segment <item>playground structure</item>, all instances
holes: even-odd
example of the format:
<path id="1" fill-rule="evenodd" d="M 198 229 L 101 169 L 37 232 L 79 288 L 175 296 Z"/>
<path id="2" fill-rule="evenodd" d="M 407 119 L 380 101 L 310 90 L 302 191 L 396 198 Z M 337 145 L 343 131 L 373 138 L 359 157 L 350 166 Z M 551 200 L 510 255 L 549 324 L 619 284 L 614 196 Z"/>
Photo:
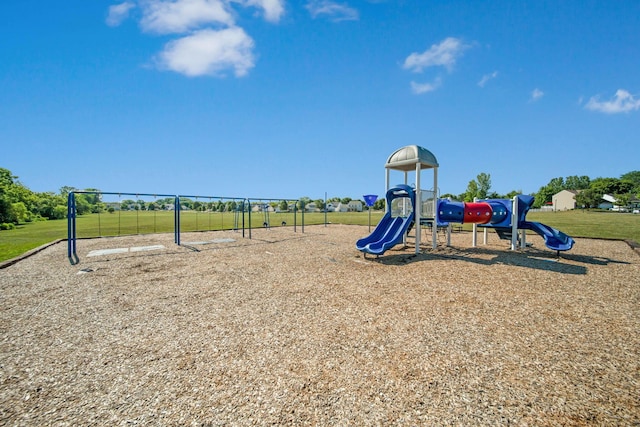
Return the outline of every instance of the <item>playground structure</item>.
<path id="1" fill-rule="evenodd" d="M 268 229 L 272 226 L 270 216 L 273 204 L 284 202 L 293 209 L 286 215 L 289 220 L 295 233 L 301 225 L 301 232 L 304 233 L 304 209 L 298 209 L 298 200 L 286 199 L 264 199 L 211 196 L 199 196 L 91 191 L 73 191 L 67 195 L 67 255 L 72 266 L 81 262 L 77 253 L 78 229 L 77 225 L 78 205 L 75 195 L 88 195 L 100 200 L 102 205 L 118 206 L 112 213 L 117 216 L 116 227 L 110 229 L 102 222 L 99 209 L 97 213 L 97 222 L 91 231 L 86 231 L 83 237 L 99 237 L 103 235 L 117 235 L 148 234 L 170 230 L 174 235 L 174 243 L 179 246 L 190 247 L 189 242 L 182 242 L 182 233 L 221 230 L 232 230 L 242 233 L 242 238 L 252 238 L 252 228 L 264 228 Z M 152 210 L 152 225 L 138 218 L 144 198 L 155 201 L 160 197 L 169 203 L 164 209 Z M 200 201 L 200 209 L 184 209 L 185 202 Z M 216 204 L 224 207 L 219 206 L 215 216 L 219 219 L 218 225 L 211 222 L 211 215 Z M 123 205 L 122 197 L 133 197 L 132 206 Z M 104 203 L 103 196 L 115 198 L 116 202 Z M 156 226 L 156 216 L 163 225 Z M 281 221 L 280 226 L 287 226 L 286 221 Z M 204 215 L 206 221 L 198 221 Z M 131 222 L 131 214 L 136 216 Z M 226 211 L 227 220 L 223 220 Z M 129 220 L 124 220 L 125 215 Z"/>
<path id="2" fill-rule="evenodd" d="M 519 242 L 520 248 L 526 248 L 526 230 L 530 230 L 542 236 L 547 247 L 558 252 L 572 249 L 575 242 L 571 237 L 556 229 L 541 223 L 526 220 L 526 215 L 534 201 L 534 197 L 527 195 L 518 195 L 511 199 L 491 199 L 477 200 L 472 203 L 458 202 L 443 199 L 439 200 L 436 218 L 438 226 L 447 226 L 451 223 L 473 223 L 473 247 L 477 245 L 477 231 L 479 227 L 484 229 L 484 241 L 486 245 L 488 229 L 494 229 L 500 237 L 511 240 L 511 249 L 516 250 Z"/>
<path id="3" fill-rule="evenodd" d="M 452 223 L 473 223 L 473 246 L 477 246 L 477 235 L 478 227 L 484 229 L 484 243 L 487 243 L 487 230 L 494 229 L 501 238 L 511 239 L 511 250 L 526 247 L 526 230 L 530 230 L 542 236 L 547 247 L 558 252 L 570 250 L 575 242 L 571 237 L 547 225 L 525 220 L 534 200 L 532 196 L 518 195 L 511 199 L 487 199 L 470 202 L 461 202 L 437 198 L 437 177 L 438 163 L 434 155 L 423 147 L 412 145 L 397 150 L 389 157 L 386 164 L 386 213 L 370 235 L 357 241 L 356 248 L 365 254 L 381 255 L 387 250 L 400 243 L 406 244 L 409 232 L 415 225 L 415 254 L 420 252 L 421 227 L 426 225 L 432 230 L 432 249 L 437 247 L 437 230 L 445 227 L 447 235 L 447 245 L 450 245 Z M 420 173 L 423 168 L 433 169 L 433 189 L 425 191 L 420 189 Z M 404 184 L 389 188 L 389 171 L 394 169 L 404 171 Z M 415 186 L 408 185 L 408 174 L 414 170 L 416 177 Z"/>

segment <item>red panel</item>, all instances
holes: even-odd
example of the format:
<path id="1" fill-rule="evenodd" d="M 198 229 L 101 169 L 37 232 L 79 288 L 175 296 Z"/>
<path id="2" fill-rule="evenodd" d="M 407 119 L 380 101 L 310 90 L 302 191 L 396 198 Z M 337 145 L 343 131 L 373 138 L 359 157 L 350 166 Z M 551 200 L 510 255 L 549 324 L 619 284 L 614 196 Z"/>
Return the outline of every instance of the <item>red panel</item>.
<path id="1" fill-rule="evenodd" d="M 464 203 L 464 223 L 472 223 L 483 224 L 487 223 L 491 220 L 492 216 L 492 209 L 489 203 L 483 202 L 476 203 Z"/>

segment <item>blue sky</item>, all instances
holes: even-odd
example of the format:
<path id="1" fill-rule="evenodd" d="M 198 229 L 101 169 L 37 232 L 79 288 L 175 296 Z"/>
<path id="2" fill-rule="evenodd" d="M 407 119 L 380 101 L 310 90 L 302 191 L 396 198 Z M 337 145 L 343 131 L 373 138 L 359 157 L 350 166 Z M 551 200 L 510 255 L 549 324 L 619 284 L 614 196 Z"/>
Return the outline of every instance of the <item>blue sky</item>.
<path id="1" fill-rule="evenodd" d="M 98 188 L 104 191 L 276 198 L 359 197 L 384 192 L 386 158 L 400 147 L 416 144 L 429 149 L 439 160 L 440 193 L 461 193 L 480 172 L 491 174 L 493 191 L 533 193 L 557 176 L 615 177 L 640 168 L 640 1 L 548 1 L 304 0 L 68 0 L 64 2 L 25 0 L 4 3 L 0 21 L 0 166 L 9 169 L 31 190 L 57 192 L 61 187 Z M 432 186 L 430 171 L 423 173 L 422 186 Z M 400 173 L 392 175 L 392 184 L 402 181 Z"/>

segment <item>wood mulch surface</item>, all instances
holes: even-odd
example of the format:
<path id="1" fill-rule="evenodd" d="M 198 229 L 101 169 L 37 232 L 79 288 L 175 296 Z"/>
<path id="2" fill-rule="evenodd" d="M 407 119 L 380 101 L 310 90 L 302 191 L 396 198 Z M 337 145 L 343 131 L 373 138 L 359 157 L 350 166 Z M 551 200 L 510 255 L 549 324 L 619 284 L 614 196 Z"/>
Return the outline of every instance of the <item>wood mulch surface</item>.
<path id="1" fill-rule="evenodd" d="M 253 230 L 251 240 L 234 231 L 182 235 L 183 246 L 173 245 L 173 234 L 78 240 L 79 265 L 69 264 L 64 241 L 0 270 L 0 425 L 113 425 L 443 425 L 640 426 L 640 255 L 625 242 L 577 238 L 574 249 L 556 258 L 537 235 L 527 237 L 534 246 L 512 253 L 507 242 L 490 233 L 488 244 L 472 248 L 470 232 L 453 233 L 451 246 L 431 249 L 425 233 L 422 251 L 416 255 L 413 247 L 393 249 L 380 258 L 361 256 L 354 241 L 369 234 L 366 226 L 305 226 L 304 234 L 289 227 Z M 95 255 L 104 249 L 125 249 Z"/>

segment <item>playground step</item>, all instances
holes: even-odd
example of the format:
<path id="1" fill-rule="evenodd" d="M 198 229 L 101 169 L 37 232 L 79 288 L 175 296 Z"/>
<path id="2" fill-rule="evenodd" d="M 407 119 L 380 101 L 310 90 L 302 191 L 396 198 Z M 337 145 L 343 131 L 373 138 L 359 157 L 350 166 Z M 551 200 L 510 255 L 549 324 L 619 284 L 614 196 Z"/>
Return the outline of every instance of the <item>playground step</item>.
<path id="1" fill-rule="evenodd" d="M 503 228 L 495 228 L 495 230 L 498 235 L 500 239 L 507 240 L 511 240 L 513 235 L 511 229 Z"/>

